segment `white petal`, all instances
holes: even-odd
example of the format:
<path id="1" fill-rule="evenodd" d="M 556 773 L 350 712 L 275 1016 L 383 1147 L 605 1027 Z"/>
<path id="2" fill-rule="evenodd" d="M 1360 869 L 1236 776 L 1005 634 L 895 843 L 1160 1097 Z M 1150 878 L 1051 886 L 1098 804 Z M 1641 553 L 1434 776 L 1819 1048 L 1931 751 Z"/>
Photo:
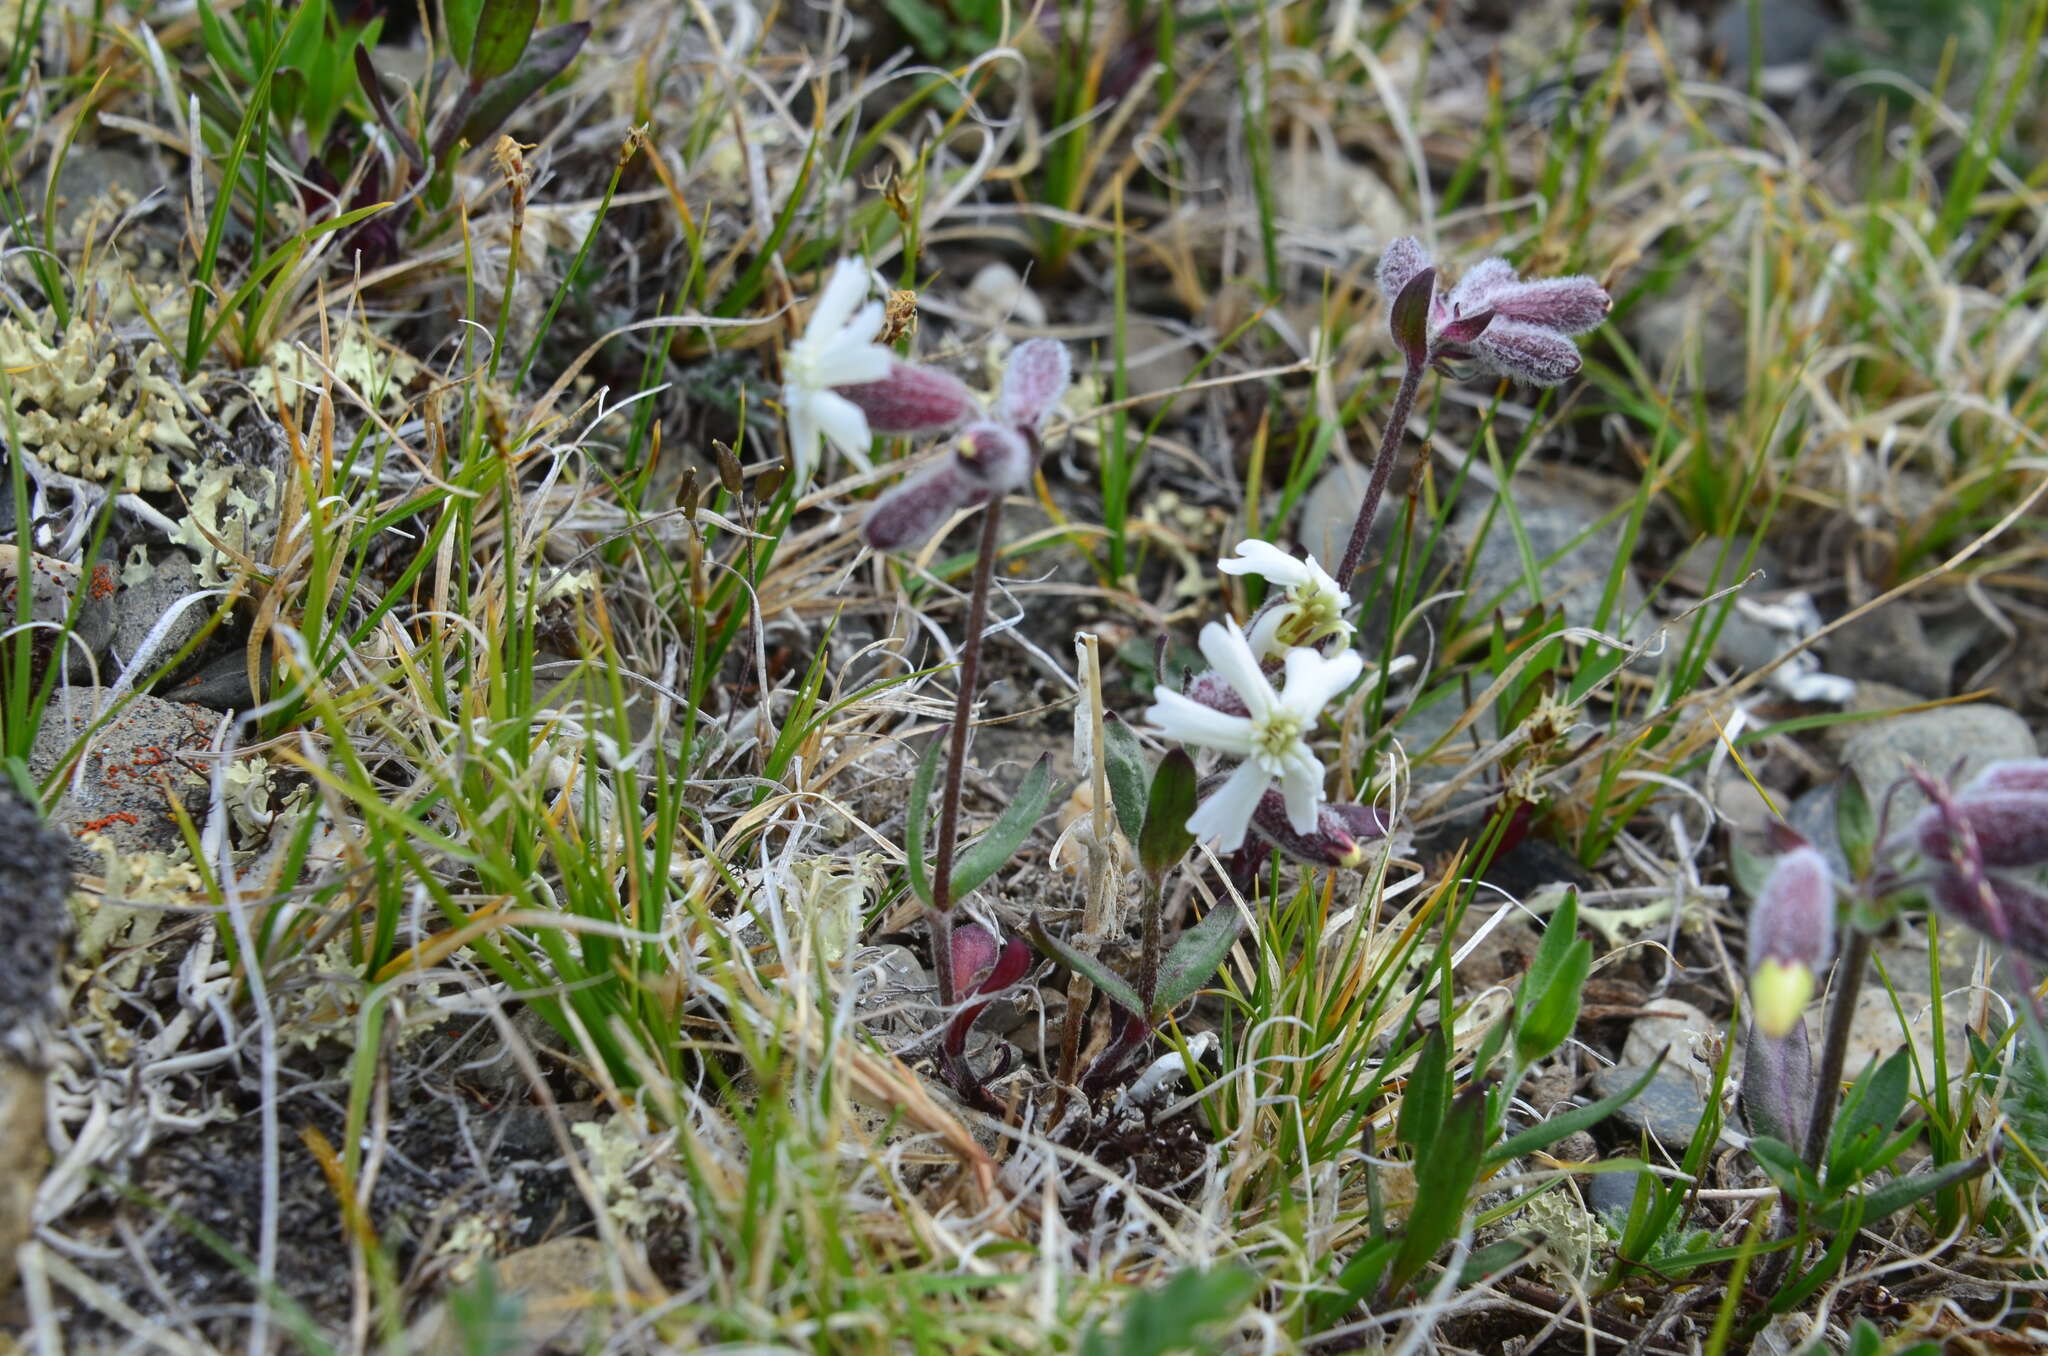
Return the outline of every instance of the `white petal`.
<path id="1" fill-rule="evenodd" d="M 1350 686 L 1359 677 L 1363 667 L 1362 657 L 1355 650 L 1347 650 L 1333 658 L 1327 658 L 1313 649 L 1297 648 L 1289 652 L 1285 660 L 1285 691 L 1281 701 L 1289 712 L 1305 722 L 1313 722 L 1333 698 Z"/>
<path id="2" fill-rule="evenodd" d="M 790 433 L 790 448 L 799 484 L 807 483 L 819 460 L 820 430 L 812 405 L 813 394 L 794 387 L 785 387 L 784 402 Z"/>
<path id="3" fill-rule="evenodd" d="M 1204 656 L 1245 701 L 1252 717 L 1257 718 L 1273 710 L 1279 701 L 1262 672 L 1257 658 L 1235 620 L 1226 618 L 1222 623 L 1208 623 L 1201 632 L 1199 646 Z"/>
<path id="4" fill-rule="evenodd" d="M 864 470 L 869 466 L 868 455 L 873 439 L 865 413 L 851 401 L 831 391 L 821 391 L 812 396 L 810 404 L 819 425 L 835 446 Z"/>
<path id="5" fill-rule="evenodd" d="M 1252 727 L 1249 719 L 1217 711 L 1163 686 L 1155 687 L 1155 703 L 1146 710 L 1146 719 L 1163 733 L 1183 743 L 1215 749 L 1241 757 L 1248 756 L 1252 747 Z"/>
<path id="6" fill-rule="evenodd" d="M 1257 539 L 1248 539 L 1237 544 L 1235 556 L 1219 560 L 1218 567 L 1222 572 L 1235 575 L 1256 575 L 1283 587 L 1296 585 L 1310 579 L 1310 567 L 1271 544 Z"/>
<path id="7" fill-rule="evenodd" d="M 1299 834 L 1312 834 L 1317 827 L 1319 808 L 1324 798 L 1323 783 L 1324 770 L 1320 762 L 1303 747 L 1289 757 L 1286 769 L 1279 778 L 1291 827 Z"/>
<path id="8" fill-rule="evenodd" d="M 842 329 L 865 297 L 869 286 L 869 274 L 865 263 L 857 258 L 841 258 L 818 298 L 806 327 L 806 337 L 831 335 Z"/>
<path id="9" fill-rule="evenodd" d="M 1270 777 L 1254 763 L 1248 762 L 1240 765 L 1222 785 L 1199 805 L 1185 826 L 1200 839 L 1212 841 L 1219 852 L 1233 852 L 1243 845 L 1248 825 L 1269 785 Z"/>
<path id="10" fill-rule="evenodd" d="M 1280 628 L 1300 611 L 1299 605 L 1288 603 L 1275 603 L 1269 605 L 1254 617 L 1248 641 L 1254 653 L 1263 658 L 1275 656 L 1285 648 L 1279 644 L 1278 635 Z"/>

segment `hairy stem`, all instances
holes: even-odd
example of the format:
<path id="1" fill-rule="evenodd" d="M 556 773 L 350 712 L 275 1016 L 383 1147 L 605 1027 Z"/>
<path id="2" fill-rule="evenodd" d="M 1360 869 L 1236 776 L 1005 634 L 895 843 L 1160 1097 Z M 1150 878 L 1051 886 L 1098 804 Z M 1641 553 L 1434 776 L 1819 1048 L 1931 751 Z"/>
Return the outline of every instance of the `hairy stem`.
<path id="1" fill-rule="evenodd" d="M 1143 922 L 1142 946 L 1137 992 L 1145 1011 L 1137 1015 L 1150 1019 L 1153 1013 L 1161 962 L 1164 900 L 1162 883 L 1156 879 L 1148 881 Z"/>
<path id="2" fill-rule="evenodd" d="M 1347 591 L 1363 552 L 1368 533 L 1386 488 L 1427 363 L 1410 359 L 1396 394 L 1393 405 L 1373 467 L 1371 478 L 1335 579 L 1339 589 Z"/>
<path id="3" fill-rule="evenodd" d="M 1816 1100 L 1804 1148 L 1804 1159 L 1816 1174 L 1820 1173 L 1841 1092 L 1840 1085 L 1858 994 L 1871 949 L 1871 936 L 1860 928 L 1852 928 L 1829 1010 L 1821 1062 L 1815 1078 Z"/>
<path id="4" fill-rule="evenodd" d="M 1003 497 L 997 494 L 984 510 L 982 535 L 974 573 L 958 674 L 958 691 L 946 766 L 932 884 L 933 900 L 928 915 L 941 1005 L 950 1010 L 957 1002 L 950 949 L 953 868 L 965 758 L 977 682 L 982 636 L 986 626 L 989 594 L 998 551 Z"/>

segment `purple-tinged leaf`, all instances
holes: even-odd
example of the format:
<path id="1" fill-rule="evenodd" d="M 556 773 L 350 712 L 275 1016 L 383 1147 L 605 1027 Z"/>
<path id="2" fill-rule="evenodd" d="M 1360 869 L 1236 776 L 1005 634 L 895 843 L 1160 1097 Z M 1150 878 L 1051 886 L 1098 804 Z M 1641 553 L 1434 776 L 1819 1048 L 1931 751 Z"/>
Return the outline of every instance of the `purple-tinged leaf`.
<path id="1" fill-rule="evenodd" d="M 480 87 L 512 70 L 526 49 L 539 15 L 540 0 L 483 0 L 467 57 L 466 68 L 474 85 Z"/>
<path id="2" fill-rule="evenodd" d="M 1194 837 L 1185 827 L 1197 806 L 1198 777 L 1192 760 L 1185 750 L 1176 748 L 1165 755 L 1153 776 L 1138 845 L 1141 868 L 1156 881 L 1179 863 L 1193 845 Z"/>
<path id="3" fill-rule="evenodd" d="M 928 435 L 948 431 L 979 416 L 980 404 L 962 381 L 944 369 L 894 360 L 886 377 L 879 381 L 834 387 L 835 392 L 863 410 L 872 433 L 887 435 Z"/>
<path id="4" fill-rule="evenodd" d="M 1065 343 L 1039 337 L 1022 342 L 1013 349 L 1006 364 L 996 414 L 997 420 L 1035 438 L 1066 392 L 1072 377 L 1072 359 Z"/>
<path id="5" fill-rule="evenodd" d="M 1018 936 L 999 944 L 991 933 L 978 923 L 966 922 L 953 929 L 952 951 L 956 991 L 983 1000 L 965 1005 L 949 1022 L 943 1048 L 951 1056 L 963 1054 L 973 1024 L 997 994 L 1021 980 L 1030 968 L 1031 948 Z"/>
<path id="6" fill-rule="evenodd" d="M 1484 333 L 1494 319 L 1496 313 L 1490 309 L 1484 309 L 1471 314 L 1461 314 L 1443 324 L 1439 329 L 1437 340 L 1440 345 L 1467 346 Z"/>
<path id="7" fill-rule="evenodd" d="M 1397 346 L 1411 364 L 1419 366 L 1427 362 L 1430 344 L 1429 330 L 1436 276 L 1434 268 L 1424 268 L 1411 277 L 1395 298 L 1389 312 L 1389 330 Z"/>
<path id="8" fill-rule="evenodd" d="M 1805 1143 L 1815 1097 L 1810 1041 L 1805 1022 L 1796 1022 L 1782 1038 L 1768 1037 L 1754 1021 L 1750 1022 L 1741 1097 L 1751 1132 L 1795 1145 Z"/>
<path id="9" fill-rule="evenodd" d="M 415 169 L 424 168 L 425 160 L 417 142 L 394 116 L 380 77 L 366 48 L 359 42 L 354 49 L 354 61 L 359 83 L 369 100 L 377 119 Z"/>
<path id="10" fill-rule="evenodd" d="M 488 83 L 477 93 L 465 119 L 451 138 L 446 138 L 436 146 L 443 155 L 457 142 L 465 142 L 472 147 L 480 146 L 525 102 L 568 68 L 589 36 L 590 24 L 586 21 L 557 26 L 535 36 L 514 68 Z"/>

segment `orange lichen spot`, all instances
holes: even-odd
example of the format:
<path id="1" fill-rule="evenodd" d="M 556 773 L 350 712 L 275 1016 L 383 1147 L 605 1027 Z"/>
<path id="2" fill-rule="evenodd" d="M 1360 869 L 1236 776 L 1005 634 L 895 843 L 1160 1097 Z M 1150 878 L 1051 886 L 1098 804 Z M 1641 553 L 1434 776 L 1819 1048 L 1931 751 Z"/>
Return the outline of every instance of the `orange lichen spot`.
<path id="1" fill-rule="evenodd" d="M 112 825 L 118 823 L 132 826 L 138 823 L 138 818 L 131 812 L 117 811 L 102 817 L 85 822 L 78 831 L 78 835 L 103 831 Z"/>
<path id="2" fill-rule="evenodd" d="M 103 600 L 113 595 L 117 587 L 113 573 L 106 564 L 99 564 L 94 567 L 91 579 L 90 588 L 91 597 L 95 600 Z"/>

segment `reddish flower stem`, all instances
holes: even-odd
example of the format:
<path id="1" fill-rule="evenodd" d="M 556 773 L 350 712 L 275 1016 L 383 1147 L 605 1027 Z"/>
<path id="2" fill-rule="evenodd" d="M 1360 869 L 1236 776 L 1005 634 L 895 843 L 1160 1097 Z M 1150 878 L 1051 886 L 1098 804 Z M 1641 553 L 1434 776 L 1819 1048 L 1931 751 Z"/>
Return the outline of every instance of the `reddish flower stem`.
<path id="1" fill-rule="evenodd" d="M 934 953 L 940 1004 L 950 1012 L 958 1000 L 951 955 L 952 874 L 967 744 L 977 683 L 982 636 L 986 627 L 989 594 L 999 548 L 1003 497 L 998 493 L 984 510 L 982 533 L 972 586 L 958 673 L 958 691 L 946 767 L 932 889 L 933 899 L 927 917 Z"/>
<path id="2" fill-rule="evenodd" d="M 1373 467 L 1372 476 L 1335 579 L 1339 589 L 1347 592 L 1363 552 L 1369 530 L 1387 486 L 1428 360 L 1410 359 L 1394 399 L 1393 405 Z"/>

